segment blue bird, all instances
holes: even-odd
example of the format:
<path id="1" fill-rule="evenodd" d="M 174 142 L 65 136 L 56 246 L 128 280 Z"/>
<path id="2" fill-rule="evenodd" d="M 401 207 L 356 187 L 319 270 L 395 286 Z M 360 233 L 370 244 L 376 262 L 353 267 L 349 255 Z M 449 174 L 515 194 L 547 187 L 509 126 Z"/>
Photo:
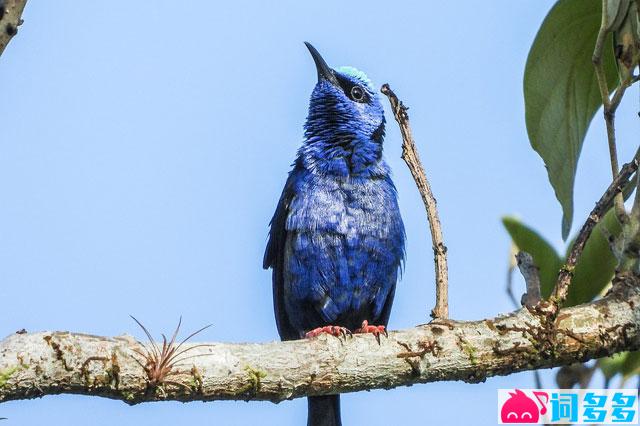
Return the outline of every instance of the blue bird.
<path id="1" fill-rule="evenodd" d="M 315 62 L 318 80 L 311 96 L 303 143 L 299 150 L 270 224 L 270 232 L 263 265 L 265 269 L 272 268 L 273 300 L 277 327 L 282 340 L 293 340 L 325 333 L 336 335 L 353 332 L 370 332 L 379 337 L 387 325 L 393 300 L 397 278 L 404 256 L 405 233 L 397 202 L 396 189 L 390 177 L 390 170 L 382 157 L 385 121 L 382 105 L 373 85 L 364 73 L 352 67 L 330 68 L 312 45 L 305 43 Z M 308 397 L 308 426 L 341 425 L 339 395 Z"/>

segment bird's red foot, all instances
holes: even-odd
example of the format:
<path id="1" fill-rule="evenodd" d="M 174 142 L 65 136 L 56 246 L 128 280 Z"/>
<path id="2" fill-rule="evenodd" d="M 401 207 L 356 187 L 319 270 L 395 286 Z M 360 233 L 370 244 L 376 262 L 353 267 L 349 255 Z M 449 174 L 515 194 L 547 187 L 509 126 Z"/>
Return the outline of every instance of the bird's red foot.
<path id="1" fill-rule="evenodd" d="M 338 326 L 328 325 L 330 326 L 319 327 L 312 330 L 306 333 L 305 336 L 307 338 L 312 338 L 317 336 L 321 334 L 329 334 L 336 337 L 344 337 L 351 336 L 352 332 L 348 329 L 344 327 Z"/>
<path id="2" fill-rule="evenodd" d="M 369 325 L 368 321 L 364 320 L 360 328 L 355 330 L 354 333 L 359 334 L 370 333 L 374 335 L 379 344 L 380 342 L 380 335 L 382 334 L 388 337 L 388 334 L 385 326 L 381 325 L 377 326 L 373 325 Z"/>

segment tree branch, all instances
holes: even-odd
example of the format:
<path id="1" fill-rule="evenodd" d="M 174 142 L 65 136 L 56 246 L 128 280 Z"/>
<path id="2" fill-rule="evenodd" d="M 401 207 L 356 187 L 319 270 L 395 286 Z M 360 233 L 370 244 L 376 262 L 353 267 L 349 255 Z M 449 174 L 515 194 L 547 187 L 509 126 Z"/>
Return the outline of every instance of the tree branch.
<path id="1" fill-rule="evenodd" d="M 626 69 L 625 76 L 620 78 L 620 82 L 611 98 L 604 68 L 603 56 L 606 39 L 610 33 L 618 33 L 624 21 L 629 19 L 636 20 L 630 14 L 632 9 L 627 5 L 627 9 L 619 9 L 623 5 L 618 3 L 616 16 L 608 16 L 608 0 L 602 0 L 602 18 L 592 58 L 593 63 L 603 106 L 603 115 L 605 120 L 612 175 L 615 180 L 619 171 L 616 141 L 615 124 L 615 114 L 628 87 L 638 81 L 638 76 L 634 76 L 632 72 L 637 66 L 637 62 L 628 63 L 621 58 L 620 54 L 616 52 L 616 59 L 619 67 Z M 622 194 L 617 194 L 614 199 L 615 214 L 623 225 L 627 218 Z"/>
<path id="2" fill-rule="evenodd" d="M 616 103 L 612 104 L 609 94 L 610 93 L 604 68 L 603 60 L 604 46 L 606 38 L 610 31 L 609 22 L 607 0 L 602 0 L 602 16 L 601 23 L 596 42 L 592 59 L 603 105 L 603 115 L 605 120 L 612 176 L 615 179 L 619 171 L 615 131 L 615 112 L 626 89 L 627 85 L 623 82 L 618 88 L 615 95 L 618 98 Z M 626 216 L 624 206 L 624 201 L 621 194 L 615 196 L 614 202 L 615 212 L 621 223 L 623 223 Z"/>
<path id="3" fill-rule="evenodd" d="M 373 336 L 356 336 L 345 340 L 329 336 L 295 341 L 254 344 L 211 343 L 204 346 L 189 344 L 184 347 L 193 347 L 169 375 L 170 380 L 151 386 L 140 355 L 142 345 L 129 336 L 110 338 L 65 332 L 51 332 L 14 334 L 0 342 L 0 401 L 17 400 L 64 393 L 93 395 L 122 400 L 130 404 L 161 400 L 268 400 L 276 402 L 297 397 L 359 391 L 367 389 L 391 388 L 419 383 L 449 380 L 478 382 L 495 375 L 505 375 L 520 371 L 558 366 L 640 348 L 640 279 L 628 273 L 616 279 L 612 291 L 600 301 L 562 310 L 555 315 L 546 303 L 530 309 L 525 308 L 505 316 L 480 321 L 464 322 L 449 321 L 447 326 L 429 324 L 391 333 L 378 344 Z"/>
<path id="4" fill-rule="evenodd" d="M 581 255 L 585 245 L 595 226 L 611 207 L 614 197 L 620 194 L 632 175 L 636 172 L 640 163 L 640 149 L 638 149 L 632 161 L 624 165 L 600 199 L 596 204 L 580 231 L 573 244 L 567 259 L 566 263 L 560 271 L 558 277 L 553 293 L 555 303 L 561 305 L 567 296 L 574 269 Z"/>
<path id="5" fill-rule="evenodd" d="M 22 24 L 21 16 L 27 0 L 0 0 L 0 56 L 3 53 L 10 40 L 17 34 L 18 26 Z"/>
<path id="6" fill-rule="evenodd" d="M 441 226 L 437 209 L 437 203 L 430 186 L 416 148 L 409 123 L 408 109 L 397 97 L 388 84 L 384 84 L 381 89 L 382 93 L 388 97 L 396 120 L 400 128 L 403 140 L 402 151 L 402 158 L 408 166 L 420 193 L 427 213 L 433 247 L 436 281 L 436 305 L 430 314 L 434 318 L 447 319 L 449 315 L 448 308 L 448 282 L 447 249 L 444 243 Z"/>

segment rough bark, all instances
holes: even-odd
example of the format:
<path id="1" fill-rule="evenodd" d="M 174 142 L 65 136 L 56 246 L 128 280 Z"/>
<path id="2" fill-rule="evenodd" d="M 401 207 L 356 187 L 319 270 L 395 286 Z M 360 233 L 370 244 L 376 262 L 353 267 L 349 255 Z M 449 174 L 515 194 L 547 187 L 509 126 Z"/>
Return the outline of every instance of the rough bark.
<path id="1" fill-rule="evenodd" d="M 142 345 L 129 336 L 111 338 L 64 332 L 16 333 L 0 342 L 0 401 L 23 399 L 63 393 L 95 395 L 122 400 L 130 404 L 158 400 L 215 400 L 219 399 L 279 401 L 297 397 L 403 386 L 444 380 L 481 381 L 490 376 L 511 374 L 520 371 L 565 365 L 640 347 L 640 294 L 638 277 L 617 277 L 613 290 L 604 298 L 593 303 L 564 309 L 555 314 L 552 304 L 544 302 L 532 308 L 524 308 L 507 315 L 479 321 L 449 321 L 392 332 L 378 344 L 374 336 L 355 336 L 346 340 L 328 336 L 307 340 L 253 344 L 209 343 L 187 352 L 167 376 L 154 385 L 143 367 L 146 363 L 138 353 Z"/>
<path id="2" fill-rule="evenodd" d="M 22 23 L 21 16 L 26 4 L 26 0 L 0 0 L 0 54 L 1 56 L 7 45 L 13 37 L 17 34 L 19 25 Z"/>

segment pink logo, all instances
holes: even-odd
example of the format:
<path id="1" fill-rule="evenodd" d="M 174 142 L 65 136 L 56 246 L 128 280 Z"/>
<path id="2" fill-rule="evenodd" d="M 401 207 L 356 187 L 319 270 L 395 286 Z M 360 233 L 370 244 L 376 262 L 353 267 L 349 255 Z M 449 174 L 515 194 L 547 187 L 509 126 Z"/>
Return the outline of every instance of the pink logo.
<path id="1" fill-rule="evenodd" d="M 546 404 L 548 403 L 549 397 L 547 393 L 535 391 L 533 393 L 540 406 L 539 409 L 536 402 L 519 389 L 515 389 L 515 392 L 509 392 L 510 397 L 503 405 L 501 409 L 501 421 L 504 423 L 538 423 L 540 414 L 544 415 L 546 412 Z M 544 403 L 540 398 L 544 398 Z"/>

